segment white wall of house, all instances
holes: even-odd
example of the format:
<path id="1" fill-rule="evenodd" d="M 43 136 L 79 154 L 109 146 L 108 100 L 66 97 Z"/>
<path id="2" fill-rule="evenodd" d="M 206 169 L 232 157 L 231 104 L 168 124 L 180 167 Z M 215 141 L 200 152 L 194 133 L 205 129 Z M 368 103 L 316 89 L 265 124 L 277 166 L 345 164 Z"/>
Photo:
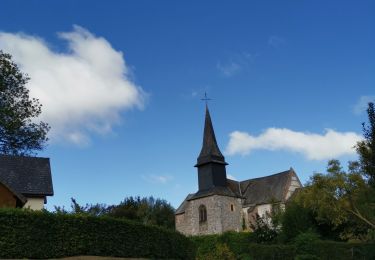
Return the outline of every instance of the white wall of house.
<path id="1" fill-rule="evenodd" d="M 44 207 L 44 198 L 27 198 L 27 202 L 26 203 L 23 207 L 24 208 L 28 208 L 32 210 L 42 210 Z"/>
<path id="2" fill-rule="evenodd" d="M 297 188 L 301 188 L 302 186 L 302 185 L 298 179 L 298 177 L 296 176 L 292 176 L 290 186 L 289 185 L 288 191 L 286 195 L 286 200 L 289 199 L 289 198 Z"/>
<path id="3" fill-rule="evenodd" d="M 271 213 L 272 205 L 270 204 L 261 204 L 263 205 L 258 205 L 257 208 L 257 212 L 260 217 L 265 218 L 267 217 L 267 214 Z"/>

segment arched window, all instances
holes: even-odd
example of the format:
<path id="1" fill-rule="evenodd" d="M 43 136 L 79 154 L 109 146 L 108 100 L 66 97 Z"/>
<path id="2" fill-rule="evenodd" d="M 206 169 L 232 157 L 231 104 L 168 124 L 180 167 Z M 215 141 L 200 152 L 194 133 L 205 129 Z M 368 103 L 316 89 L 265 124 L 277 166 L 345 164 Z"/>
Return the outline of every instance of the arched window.
<path id="1" fill-rule="evenodd" d="M 207 211 L 205 206 L 204 205 L 200 205 L 199 208 L 199 223 L 203 223 L 207 221 Z"/>

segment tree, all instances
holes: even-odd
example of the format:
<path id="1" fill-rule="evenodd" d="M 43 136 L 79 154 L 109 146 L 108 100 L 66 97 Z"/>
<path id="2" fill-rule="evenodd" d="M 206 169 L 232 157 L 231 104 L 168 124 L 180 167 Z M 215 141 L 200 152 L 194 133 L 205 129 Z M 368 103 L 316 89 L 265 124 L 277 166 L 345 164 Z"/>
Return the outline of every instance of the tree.
<path id="1" fill-rule="evenodd" d="M 160 199 L 156 199 L 151 196 L 147 198 L 134 197 L 130 197 L 126 198 L 118 205 L 108 207 L 108 211 L 107 215 L 112 217 L 121 218 L 125 218 L 130 219 L 146 224 L 156 225 L 171 229 L 175 229 L 174 209 L 167 201 Z"/>
<path id="2" fill-rule="evenodd" d="M 356 238 L 360 238 L 365 235 L 368 229 L 373 229 L 375 222 L 373 216 L 373 206 L 371 206 L 371 198 L 368 197 L 368 186 L 362 176 L 357 170 L 356 163 L 349 162 L 349 172 L 344 172 L 338 160 L 331 160 L 328 164 L 326 174 L 315 174 L 311 177 L 309 182 L 302 191 L 295 195 L 294 202 L 311 211 L 316 222 L 318 231 L 322 227 L 329 227 L 331 231 L 326 230 L 325 234 L 334 233 L 339 230 L 341 239 Z"/>
<path id="3" fill-rule="evenodd" d="M 55 212 L 61 214 L 76 214 L 96 216 L 107 216 L 115 218 L 119 218 L 128 219 L 148 225 L 155 225 L 170 229 L 175 229 L 174 209 L 167 201 L 160 199 L 156 199 L 152 197 L 131 197 L 133 196 L 125 198 L 119 205 L 113 205 L 109 206 L 102 204 L 87 204 L 84 206 L 80 205 L 74 198 L 71 198 L 71 210 L 67 211 L 64 207 L 55 206 Z"/>
<path id="4" fill-rule="evenodd" d="M 375 189 L 375 118 L 374 103 L 369 102 L 367 110 L 369 125 L 362 123 L 364 140 L 357 143 L 356 149 L 359 156 L 361 169 L 364 174 L 368 179 L 369 184 Z"/>
<path id="5" fill-rule="evenodd" d="M 369 102 L 367 111 L 368 115 L 369 125 L 362 123 L 364 139 L 356 144 L 356 150 L 359 156 L 359 161 L 349 162 L 347 171 L 343 170 L 338 160 L 332 160 L 328 162 L 327 170 L 327 174 L 314 174 L 306 186 L 295 198 L 295 202 L 313 212 L 315 219 L 318 224 L 332 226 L 333 229 L 340 230 L 341 238 L 357 238 L 366 239 L 366 236 L 375 232 L 375 117 L 374 104 Z"/>
<path id="6" fill-rule="evenodd" d="M 0 154 L 13 155 L 34 155 L 36 151 L 42 150 L 48 141 L 47 134 L 50 128 L 48 124 L 43 122 L 36 123 L 36 118 L 40 115 L 42 106 L 37 99 L 29 97 L 29 90 L 25 87 L 30 78 L 21 72 L 16 64 L 12 60 L 10 54 L 3 53 L 0 49 Z"/>

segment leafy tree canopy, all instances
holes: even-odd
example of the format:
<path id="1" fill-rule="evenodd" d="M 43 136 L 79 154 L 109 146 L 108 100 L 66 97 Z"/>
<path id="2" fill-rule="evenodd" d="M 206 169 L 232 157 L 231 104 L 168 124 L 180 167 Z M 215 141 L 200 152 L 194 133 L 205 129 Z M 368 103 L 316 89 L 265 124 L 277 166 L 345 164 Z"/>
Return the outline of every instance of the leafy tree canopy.
<path id="1" fill-rule="evenodd" d="M 367 109 L 369 124 L 362 123 L 363 128 L 364 140 L 358 143 L 356 147 L 358 155 L 359 155 L 360 163 L 361 170 L 368 179 L 369 184 L 375 189 L 375 118 L 374 103 L 369 103 Z"/>
<path id="2" fill-rule="evenodd" d="M 29 91 L 26 87 L 29 77 L 21 72 L 16 64 L 11 60 L 11 55 L 4 53 L 0 49 L 0 154 L 15 155 L 34 155 L 36 151 L 43 149 L 48 139 L 47 134 L 50 128 L 47 123 L 41 122 L 37 123 L 36 118 L 41 114 L 41 105 L 38 100 L 29 96 Z"/>
<path id="3" fill-rule="evenodd" d="M 369 125 L 363 124 L 363 130 L 364 140 L 357 143 L 356 148 L 359 157 L 359 161 L 348 162 L 348 171 L 343 170 L 338 160 L 329 160 L 326 174 L 314 174 L 310 179 L 306 187 L 295 196 L 293 201 L 313 212 L 317 225 L 327 225 L 332 227 L 332 229 L 340 230 L 340 236 L 344 239 L 356 238 L 363 239 L 367 239 L 369 235 L 374 233 L 375 227 L 375 116 L 373 103 L 369 103 L 367 111 L 368 113 Z"/>
<path id="4" fill-rule="evenodd" d="M 63 208 L 54 206 L 57 213 L 68 214 L 80 214 L 98 216 L 107 216 L 117 218 L 123 218 L 149 225 L 155 225 L 164 227 L 170 229 L 175 229 L 174 214 L 174 209 L 167 201 L 160 199 L 156 199 L 152 197 L 132 197 L 132 196 L 124 199 L 120 204 L 107 206 L 103 204 L 87 204 L 84 206 L 79 205 L 76 200 L 72 197 L 71 211 L 69 212 Z"/>

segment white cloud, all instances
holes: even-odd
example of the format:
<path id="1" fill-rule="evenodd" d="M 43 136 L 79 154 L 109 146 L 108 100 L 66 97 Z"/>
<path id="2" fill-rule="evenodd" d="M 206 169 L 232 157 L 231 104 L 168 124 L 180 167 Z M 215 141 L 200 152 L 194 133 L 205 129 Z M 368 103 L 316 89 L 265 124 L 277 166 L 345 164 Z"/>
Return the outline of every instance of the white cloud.
<path id="1" fill-rule="evenodd" d="M 276 48 L 282 46 L 280 45 L 284 45 L 286 42 L 284 38 L 278 36 L 272 35 L 274 36 L 270 36 L 268 40 L 268 45 L 269 45 Z"/>
<path id="2" fill-rule="evenodd" d="M 237 155 L 235 154 L 245 155 L 254 150 L 283 150 L 301 153 L 309 160 L 319 160 L 335 158 L 344 155 L 351 155 L 355 153 L 353 147 L 362 137 L 356 133 L 348 132 L 340 133 L 328 128 L 324 134 L 317 134 L 301 132 L 298 132 L 283 128 L 269 128 L 258 136 L 252 136 L 245 132 L 235 131 L 230 134 L 230 139 L 225 151 L 229 155 Z"/>
<path id="3" fill-rule="evenodd" d="M 146 175 L 148 176 L 143 175 L 142 178 L 147 181 L 151 183 L 165 184 L 167 183 L 173 179 L 173 177 L 168 175 Z"/>
<path id="4" fill-rule="evenodd" d="M 248 52 L 244 51 L 245 52 L 241 52 L 232 54 L 228 60 L 223 62 L 221 61 L 217 62 L 216 67 L 219 71 L 220 73 L 226 77 L 230 77 L 240 72 L 249 68 L 250 66 L 260 54 L 258 53 L 252 54 Z"/>
<path id="5" fill-rule="evenodd" d="M 356 105 L 354 106 L 353 111 L 355 114 L 359 115 L 366 111 L 369 102 L 375 102 L 375 96 L 361 96 L 358 101 Z"/>
<path id="6" fill-rule="evenodd" d="M 229 174 L 227 174 L 228 179 L 234 180 L 237 181 L 237 180 L 233 175 Z"/>
<path id="7" fill-rule="evenodd" d="M 49 123 L 52 128 L 50 134 L 51 140 L 65 140 L 79 144 L 85 144 L 89 142 L 89 133 L 93 132 L 103 134 L 111 132 L 113 125 L 121 121 L 120 112 L 133 108 L 142 108 L 145 95 L 140 87 L 135 84 L 130 78 L 130 73 L 123 57 L 123 53 L 114 49 L 106 39 L 94 35 L 82 27 L 74 26 L 73 32 L 58 33 L 59 38 L 66 41 L 68 46 L 68 52 L 58 52 L 49 46 L 43 39 L 21 33 L 10 33 L 0 32 L 0 49 L 11 54 L 15 62 L 20 66 L 21 70 L 29 75 L 31 79 L 27 86 L 30 90 L 30 95 L 39 99 L 43 105 L 41 119 Z"/>
<path id="8" fill-rule="evenodd" d="M 217 68 L 224 76 L 228 77 L 232 76 L 237 73 L 241 70 L 241 65 L 233 61 L 230 62 L 225 64 L 223 64 L 219 62 L 217 64 Z"/>

